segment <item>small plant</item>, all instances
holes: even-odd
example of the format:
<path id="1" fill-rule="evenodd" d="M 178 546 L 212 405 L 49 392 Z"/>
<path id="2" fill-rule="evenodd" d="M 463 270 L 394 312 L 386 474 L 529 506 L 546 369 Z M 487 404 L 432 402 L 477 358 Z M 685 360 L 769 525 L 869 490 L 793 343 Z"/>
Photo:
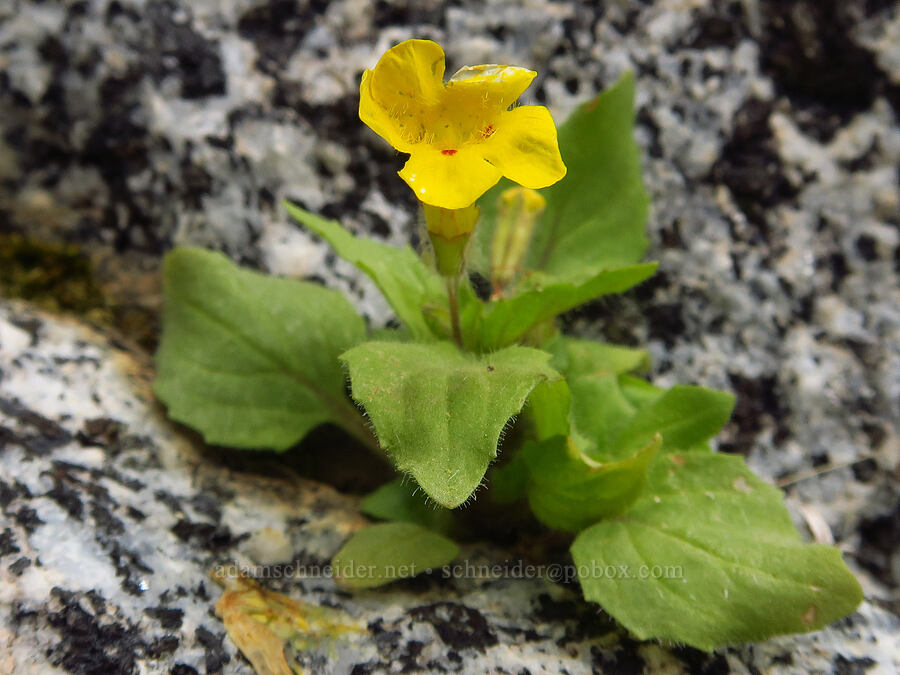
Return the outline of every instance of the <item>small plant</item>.
<path id="1" fill-rule="evenodd" d="M 390 49 L 360 83 L 360 118 L 410 159 L 400 173 L 422 203 L 429 246 L 422 255 L 355 236 L 337 224 L 285 203 L 289 213 L 372 279 L 393 308 L 403 326 L 370 334 L 346 298 L 312 283 L 267 277 L 237 267 L 217 253 L 184 248 L 170 253 L 165 264 L 165 308 L 155 390 L 172 417 L 200 431 L 208 442 L 239 448 L 287 450 L 319 424 L 333 423 L 392 460 L 401 477 L 364 499 L 363 511 L 381 522 L 358 532 L 332 560 L 340 581 L 348 587 L 371 587 L 449 563 L 460 551 L 450 538 L 457 509 L 477 496 L 491 505 L 526 503 L 545 526 L 574 534 L 571 554 L 585 598 L 598 603 L 634 635 L 706 648 L 817 629 L 853 611 L 863 594 L 835 548 L 805 543 L 790 522 L 780 491 L 755 477 L 738 457 L 712 452 L 709 443 L 731 416 L 732 395 L 698 387 L 658 388 L 637 375 L 650 365 L 646 351 L 562 336 L 554 318 L 582 303 L 630 288 L 654 274 L 656 263 L 643 263 L 648 198 L 641 181 L 639 151 L 632 138 L 634 82 L 630 74 L 577 110 L 558 131 L 545 107 L 514 105 L 536 74 L 522 68 L 490 65 L 464 68 L 444 83 L 444 53 L 433 41 L 411 40 Z M 490 291 L 478 295 L 469 281 L 474 273 L 490 281 Z"/>

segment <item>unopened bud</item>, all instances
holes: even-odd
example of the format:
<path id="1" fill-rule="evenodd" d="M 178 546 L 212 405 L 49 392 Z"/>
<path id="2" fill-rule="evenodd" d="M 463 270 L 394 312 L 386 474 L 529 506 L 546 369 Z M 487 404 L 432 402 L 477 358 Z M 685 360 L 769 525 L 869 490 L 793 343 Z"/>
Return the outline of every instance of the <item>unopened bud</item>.
<path id="1" fill-rule="evenodd" d="M 491 251 L 491 280 L 497 292 L 501 292 L 515 277 L 523 262 L 528 250 L 536 224 L 547 205 L 544 197 L 534 190 L 520 187 L 504 190 L 498 200 L 498 217 L 493 236 Z"/>

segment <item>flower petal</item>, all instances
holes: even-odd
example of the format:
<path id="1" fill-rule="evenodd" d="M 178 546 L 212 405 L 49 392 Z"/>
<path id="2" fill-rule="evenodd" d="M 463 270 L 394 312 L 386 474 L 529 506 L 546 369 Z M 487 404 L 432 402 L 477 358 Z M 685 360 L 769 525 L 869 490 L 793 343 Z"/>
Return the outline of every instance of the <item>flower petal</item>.
<path id="1" fill-rule="evenodd" d="M 462 147 L 451 155 L 429 147 L 416 148 L 399 174 L 413 190 L 420 201 L 447 209 L 458 209 L 470 206 L 500 179 L 501 172 L 483 159 L 479 147 Z"/>
<path id="2" fill-rule="evenodd" d="M 383 106 L 374 100 L 371 91 L 371 81 L 372 71 L 367 69 L 363 74 L 360 86 L 359 116 L 362 121 L 392 146 L 402 152 L 410 152 L 411 146 L 404 134 L 405 128 L 403 121 L 392 117 Z"/>
<path id="3" fill-rule="evenodd" d="M 486 64 L 486 65 L 462 67 L 451 77 L 446 86 L 450 97 L 478 101 L 483 107 L 495 110 L 505 110 L 516 101 L 529 86 L 537 73 L 524 68 L 506 65 Z"/>
<path id="4" fill-rule="evenodd" d="M 482 146 L 482 155 L 506 177 L 527 188 L 538 189 L 554 184 L 566 175 L 566 171 L 558 147 L 556 126 L 548 110 L 542 106 L 521 106 L 503 114 L 498 122 L 496 131 Z"/>
<path id="5" fill-rule="evenodd" d="M 436 104 L 444 89 L 443 80 L 445 65 L 444 52 L 438 44 L 429 40 L 410 39 L 403 42 L 388 50 L 381 58 L 373 70 L 370 87 L 374 99 L 389 111 L 411 105 L 417 108 Z"/>

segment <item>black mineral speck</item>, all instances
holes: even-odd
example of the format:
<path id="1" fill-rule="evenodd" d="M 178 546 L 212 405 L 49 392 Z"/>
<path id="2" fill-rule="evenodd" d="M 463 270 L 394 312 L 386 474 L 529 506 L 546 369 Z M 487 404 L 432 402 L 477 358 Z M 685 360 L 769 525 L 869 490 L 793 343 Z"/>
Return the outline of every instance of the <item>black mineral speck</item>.
<path id="1" fill-rule="evenodd" d="M 126 508 L 126 512 L 129 517 L 138 522 L 140 522 L 146 519 L 147 515 L 138 509 L 130 505 Z"/>
<path id="2" fill-rule="evenodd" d="M 875 240 L 869 235 L 860 235 L 856 241 L 856 249 L 866 261 L 871 262 L 877 260 L 878 256 L 875 244 Z"/>
<path id="3" fill-rule="evenodd" d="M 763 69 L 774 78 L 778 90 L 788 96 L 799 112 L 808 111 L 807 115 L 795 115 L 803 131 L 823 142 L 830 140 L 838 128 L 855 114 L 868 109 L 877 95 L 885 95 L 897 106 L 898 88 L 890 83 L 871 52 L 861 47 L 852 39 L 858 20 L 856 3 L 843 0 L 761 0 L 760 13 L 766 24 L 760 52 Z"/>
<path id="4" fill-rule="evenodd" d="M 10 528 L 5 528 L 1 534 L 0 532 L 0 558 L 7 555 L 18 553 L 20 550 L 16 543 L 15 535 Z"/>
<path id="5" fill-rule="evenodd" d="M 682 315 L 683 308 L 681 304 L 672 302 L 649 305 L 643 309 L 647 318 L 650 338 L 662 340 L 668 348 L 674 346 L 677 337 L 683 334 L 686 328 Z"/>
<path id="6" fill-rule="evenodd" d="M 746 454 L 753 446 L 759 433 L 767 422 L 773 424 L 786 418 L 790 411 L 780 394 L 775 376 L 765 376 L 754 379 L 745 377 L 738 373 L 729 373 L 729 379 L 732 390 L 736 393 L 737 399 L 731 419 L 726 429 L 727 437 L 719 445 L 720 450 L 727 452 Z"/>
<path id="7" fill-rule="evenodd" d="M 12 563 L 9 567 L 9 571 L 16 576 L 21 576 L 27 568 L 32 565 L 32 559 L 23 556 Z"/>
<path id="8" fill-rule="evenodd" d="M 775 205 L 792 197 L 795 192 L 783 173 L 773 134 L 769 126 L 769 118 L 772 109 L 770 103 L 755 99 L 749 99 L 736 114 L 732 136 L 722 152 L 721 158 L 714 164 L 711 173 L 712 180 L 727 185 L 742 210 L 764 237 L 766 232 L 765 211 Z"/>
<path id="9" fill-rule="evenodd" d="M 31 492 L 26 486 L 17 480 L 10 484 L 0 480 L 0 507 L 5 511 L 12 501 L 20 497 L 32 497 Z"/>
<path id="10" fill-rule="evenodd" d="M 376 647 L 383 656 L 389 655 L 397 646 L 402 635 L 399 631 L 393 630 L 385 630 L 383 623 L 383 619 L 379 619 L 369 624 L 368 629 L 374 639 Z"/>
<path id="11" fill-rule="evenodd" d="M 878 473 L 878 463 L 872 458 L 868 458 L 853 465 L 852 469 L 855 480 L 865 483 L 874 479 Z"/>
<path id="12" fill-rule="evenodd" d="M 97 529 L 109 536 L 116 536 L 124 533 L 126 529 L 124 523 L 119 519 L 113 515 L 111 511 L 98 501 L 91 501 L 90 513 Z"/>
<path id="13" fill-rule="evenodd" d="M 457 603 L 447 602 L 441 602 L 414 608 L 407 613 L 416 620 L 428 622 L 432 625 L 443 642 L 451 648 L 459 650 L 470 648 L 482 650 L 497 643 L 497 638 L 491 631 L 483 615 L 476 610 Z"/>
<path id="14" fill-rule="evenodd" d="M 199 513 L 205 516 L 214 522 L 220 522 L 222 515 L 218 500 L 213 496 L 203 493 L 197 493 L 191 500 L 191 506 Z"/>
<path id="15" fill-rule="evenodd" d="M 409 25 L 426 24 L 440 27 L 444 25 L 444 3 L 436 2 L 404 2 L 396 0 L 377 0 L 374 4 L 374 23 L 379 26 L 398 25 Z"/>
<path id="16" fill-rule="evenodd" d="M 745 33 L 741 19 L 741 9 L 739 3 L 713 3 L 713 10 L 698 16 L 689 30 L 684 41 L 684 46 L 693 49 L 705 49 L 717 47 L 725 47 L 734 48 Z"/>
<path id="17" fill-rule="evenodd" d="M 188 665 L 184 664 L 176 664 L 169 670 L 169 675 L 199 675 L 198 671 L 194 668 Z"/>
<path id="18" fill-rule="evenodd" d="M 155 499 L 168 507 L 174 514 L 178 515 L 182 513 L 183 509 L 180 500 L 175 496 L 163 490 L 156 490 L 154 494 Z"/>
<path id="19" fill-rule="evenodd" d="M 95 446 L 107 448 L 112 448 L 117 445 L 126 427 L 122 423 L 107 417 L 99 417 L 85 420 L 82 429 L 77 432 L 76 437 L 81 444 L 87 446 Z"/>
<path id="20" fill-rule="evenodd" d="M 51 592 L 51 596 L 58 609 L 48 613 L 47 621 L 59 634 L 59 640 L 49 652 L 48 657 L 51 663 L 77 675 L 93 675 L 101 673 L 118 674 L 129 674 L 137 672 L 136 658 L 145 649 L 139 631 L 128 623 L 119 619 L 110 620 L 106 617 L 98 618 L 86 612 L 80 604 L 78 594 L 56 587 Z"/>
<path id="21" fill-rule="evenodd" d="M 174 652 L 178 648 L 180 641 L 178 637 L 174 635 L 168 634 L 154 640 L 147 648 L 147 656 L 150 658 L 161 658 Z"/>
<path id="22" fill-rule="evenodd" d="M 693 648 L 687 647 L 677 647 L 673 649 L 673 653 L 687 665 L 689 672 L 701 675 L 728 675 L 731 671 L 729 667 L 728 662 L 724 655 L 720 654 L 709 654 Z"/>
<path id="23" fill-rule="evenodd" d="M 309 5 L 320 5 L 328 3 L 316 2 L 311 3 L 294 0 L 270 0 L 267 2 L 259 3 L 248 10 L 239 18 L 237 28 L 241 36 L 254 42 L 260 55 L 257 65 L 263 72 L 274 74 L 279 72 L 289 61 L 306 33 L 316 25 L 316 12 Z"/>
<path id="24" fill-rule="evenodd" d="M 217 635 L 213 633 L 204 626 L 199 626 L 195 634 L 197 643 L 203 646 L 206 651 L 206 660 L 205 664 L 207 673 L 213 673 L 221 671 L 224 665 L 230 661 L 230 657 L 225 650 L 223 644 L 225 634 L 223 633 Z"/>
<path id="25" fill-rule="evenodd" d="M 876 661 L 868 657 L 847 657 L 839 653 L 832 662 L 833 672 L 834 675 L 865 675 L 872 667 L 876 665 Z"/>
<path id="26" fill-rule="evenodd" d="M 29 533 L 35 532 L 39 526 L 40 526 L 46 523 L 38 517 L 36 510 L 30 507 L 23 507 L 14 514 L 14 520 Z"/>
<path id="27" fill-rule="evenodd" d="M 900 579 L 896 578 L 893 572 L 892 558 L 900 546 L 900 500 L 896 500 L 892 512 L 875 517 L 863 519 L 860 524 L 859 531 L 861 538 L 858 561 L 861 565 L 877 576 L 880 581 L 891 588 L 896 588 L 900 583 Z"/>
<path id="28" fill-rule="evenodd" d="M 638 675 L 645 672 L 645 665 L 636 648 L 637 644 L 629 640 L 627 645 L 611 651 L 601 649 L 595 645 L 591 647 L 592 662 L 595 672 L 604 673 L 615 673 L 623 675 Z"/>
<path id="29" fill-rule="evenodd" d="M 538 596 L 534 614 L 536 620 L 540 622 L 555 623 L 562 622 L 566 624 L 565 635 L 556 642 L 561 645 L 573 642 L 581 642 L 588 638 L 595 638 L 615 630 L 615 626 L 607 614 L 598 610 L 597 606 L 580 600 L 570 599 L 554 599 L 549 594 L 543 593 Z"/>
<path id="30" fill-rule="evenodd" d="M 185 518 L 180 518 L 170 530 L 182 541 L 196 545 L 210 551 L 219 551 L 231 547 L 237 540 L 231 533 L 228 527 L 218 527 L 214 524 L 193 522 Z"/>
<path id="31" fill-rule="evenodd" d="M 165 76 L 176 75 L 181 79 L 181 96 L 188 99 L 225 95 L 226 89 L 226 76 L 224 71 L 218 42 L 206 39 L 192 28 L 189 21 L 176 20 L 174 16 L 177 10 L 173 2 L 149 2 L 144 9 L 144 13 L 152 29 L 148 34 L 149 43 L 148 55 L 153 62 L 152 67 L 158 79 L 162 80 Z"/>
<path id="32" fill-rule="evenodd" d="M 86 597 L 95 614 L 102 614 L 106 612 L 106 601 L 96 590 L 91 590 L 86 593 Z"/>
<path id="33" fill-rule="evenodd" d="M 144 610 L 145 614 L 157 620 L 162 628 L 166 630 L 176 630 L 181 627 L 184 613 L 182 609 L 162 607 L 151 607 Z"/>
<path id="34" fill-rule="evenodd" d="M 51 498 L 73 518 L 77 520 L 82 520 L 84 507 L 79 491 L 70 485 L 77 480 L 65 469 L 56 464 L 53 472 L 45 472 L 45 475 L 49 475 L 53 481 L 53 488 L 46 493 L 46 496 Z"/>
<path id="35" fill-rule="evenodd" d="M 99 543 L 103 546 L 115 568 L 117 576 L 122 578 L 121 587 L 128 593 L 138 597 L 143 595 L 144 589 L 141 582 L 141 576 L 145 574 L 152 574 L 153 570 L 145 564 L 139 555 L 135 552 L 127 549 L 116 540 L 103 541 L 98 539 Z"/>
<path id="36" fill-rule="evenodd" d="M 16 436 L 13 440 L 17 441 L 29 452 L 37 456 L 45 456 L 56 448 L 66 444 L 71 440 L 71 435 L 57 423 L 33 411 L 27 409 L 15 400 L 0 398 L 0 412 L 18 421 L 20 425 L 33 432 Z"/>

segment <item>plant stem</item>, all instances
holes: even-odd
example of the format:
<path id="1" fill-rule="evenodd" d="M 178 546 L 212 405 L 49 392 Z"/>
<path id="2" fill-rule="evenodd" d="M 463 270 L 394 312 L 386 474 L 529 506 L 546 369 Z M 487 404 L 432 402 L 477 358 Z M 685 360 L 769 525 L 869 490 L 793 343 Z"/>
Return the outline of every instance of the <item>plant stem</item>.
<path id="1" fill-rule="evenodd" d="M 449 305 L 450 316 L 453 338 L 456 343 L 461 349 L 464 348 L 460 323 L 458 296 L 459 276 L 454 277 L 446 277 Z"/>

